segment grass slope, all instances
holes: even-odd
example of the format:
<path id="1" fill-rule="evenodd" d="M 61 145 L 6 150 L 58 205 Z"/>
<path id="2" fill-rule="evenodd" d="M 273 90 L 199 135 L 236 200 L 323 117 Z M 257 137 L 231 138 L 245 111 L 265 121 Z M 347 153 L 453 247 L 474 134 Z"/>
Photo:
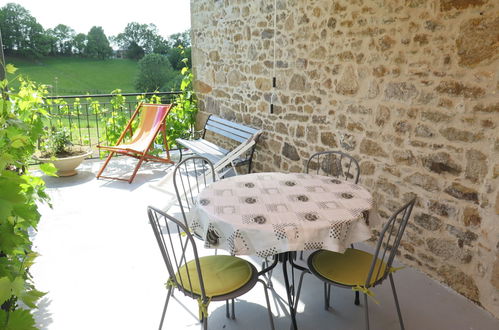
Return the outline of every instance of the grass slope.
<path id="1" fill-rule="evenodd" d="M 123 93 L 130 92 L 136 92 L 133 83 L 138 71 L 137 62 L 129 59 L 119 59 L 97 60 L 81 58 L 65 57 L 48 57 L 42 59 L 32 60 L 17 58 L 6 58 L 6 63 L 13 63 L 19 70 L 15 73 L 27 76 L 32 80 L 40 83 L 52 86 L 49 90 L 53 95 L 92 94 L 109 93 L 115 89 L 121 89 Z"/>

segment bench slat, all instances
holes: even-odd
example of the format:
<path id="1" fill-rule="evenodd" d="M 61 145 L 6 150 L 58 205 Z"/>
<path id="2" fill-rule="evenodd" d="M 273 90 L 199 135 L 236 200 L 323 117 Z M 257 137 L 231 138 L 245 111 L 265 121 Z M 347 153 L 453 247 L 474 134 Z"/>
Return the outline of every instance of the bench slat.
<path id="1" fill-rule="evenodd" d="M 230 131 L 226 129 L 222 129 L 216 126 L 209 125 L 205 125 L 205 130 L 209 131 L 214 132 L 223 136 L 227 137 L 240 143 L 242 143 L 248 140 L 251 136 L 245 137 L 235 134 Z"/>
<path id="2" fill-rule="evenodd" d="M 227 120 L 220 117 L 214 115 L 210 115 L 208 119 L 207 123 L 211 121 L 216 122 L 229 127 L 245 132 L 250 135 L 253 135 L 259 131 L 259 130 L 252 127 L 247 126 Z"/>
<path id="3" fill-rule="evenodd" d="M 211 129 L 211 127 L 215 127 L 221 130 L 223 130 L 231 133 L 247 140 L 257 132 L 259 131 L 256 131 L 255 133 L 240 129 L 240 128 L 232 126 L 229 126 L 219 122 L 213 121 L 208 121 L 205 125 L 205 130 L 208 125 Z"/>
<path id="4" fill-rule="evenodd" d="M 206 140 L 202 139 L 193 140 L 177 139 L 176 141 L 186 147 L 194 151 L 195 153 L 200 152 L 206 153 L 210 153 L 218 157 L 224 157 L 229 151 L 214 144 Z"/>

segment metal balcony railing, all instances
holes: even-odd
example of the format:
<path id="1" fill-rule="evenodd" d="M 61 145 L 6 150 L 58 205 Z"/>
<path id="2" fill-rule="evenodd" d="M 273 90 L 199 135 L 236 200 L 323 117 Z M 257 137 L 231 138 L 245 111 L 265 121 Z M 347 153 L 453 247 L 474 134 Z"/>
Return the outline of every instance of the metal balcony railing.
<path id="1" fill-rule="evenodd" d="M 97 144 L 110 145 L 114 143 L 108 139 L 111 130 L 116 131 L 123 129 L 124 125 L 121 125 L 114 119 L 119 118 L 129 120 L 139 102 L 164 103 L 174 103 L 175 97 L 182 92 L 157 92 L 155 93 L 133 93 L 111 94 L 78 95 L 58 96 L 54 96 L 44 97 L 47 101 L 47 110 L 50 114 L 50 118 L 47 122 L 46 129 L 51 129 L 60 130 L 65 128 L 69 130 L 70 138 L 74 145 L 87 147 L 93 151 L 93 157 L 100 156 L 97 148 Z"/>

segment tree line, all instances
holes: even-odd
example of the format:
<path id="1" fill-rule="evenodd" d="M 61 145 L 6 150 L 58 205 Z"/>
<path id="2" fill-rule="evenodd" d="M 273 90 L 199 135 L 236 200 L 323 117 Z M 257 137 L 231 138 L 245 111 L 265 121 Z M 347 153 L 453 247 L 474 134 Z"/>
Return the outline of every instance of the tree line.
<path id="1" fill-rule="evenodd" d="M 128 23 L 123 32 L 115 36 L 106 37 L 102 26 L 93 26 L 87 34 L 77 33 L 69 26 L 60 24 L 51 29 L 44 29 L 30 13 L 27 9 L 16 3 L 8 3 L 0 9 L 0 29 L 3 41 L 5 56 L 12 56 L 36 58 L 46 56 L 78 56 L 99 59 L 105 59 L 115 56 L 138 60 L 148 54 L 160 54 L 166 56 L 174 70 L 180 70 L 186 65 L 182 61 L 184 57 L 190 59 L 190 35 L 189 31 L 173 34 L 166 38 L 160 36 L 155 24 L 142 24 L 135 22 Z M 111 42 L 118 47 L 118 51 L 112 51 Z"/>

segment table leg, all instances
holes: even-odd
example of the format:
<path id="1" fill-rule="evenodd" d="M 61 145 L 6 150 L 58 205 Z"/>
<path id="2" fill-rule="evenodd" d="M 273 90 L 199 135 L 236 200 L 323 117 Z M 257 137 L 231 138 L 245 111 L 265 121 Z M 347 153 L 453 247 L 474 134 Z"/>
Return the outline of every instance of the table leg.
<path id="1" fill-rule="evenodd" d="M 291 270 L 292 272 L 293 270 L 293 265 L 291 262 L 290 258 L 292 258 L 291 253 L 288 253 L 290 252 L 282 254 L 282 256 L 283 274 L 288 301 L 288 305 L 292 322 L 292 328 L 293 330 L 297 330 L 296 313 L 295 309 L 294 308 L 294 284 L 293 282 L 293 286 L 290 286 L 287 269 L 287 261 L 290 260 Z"/>

